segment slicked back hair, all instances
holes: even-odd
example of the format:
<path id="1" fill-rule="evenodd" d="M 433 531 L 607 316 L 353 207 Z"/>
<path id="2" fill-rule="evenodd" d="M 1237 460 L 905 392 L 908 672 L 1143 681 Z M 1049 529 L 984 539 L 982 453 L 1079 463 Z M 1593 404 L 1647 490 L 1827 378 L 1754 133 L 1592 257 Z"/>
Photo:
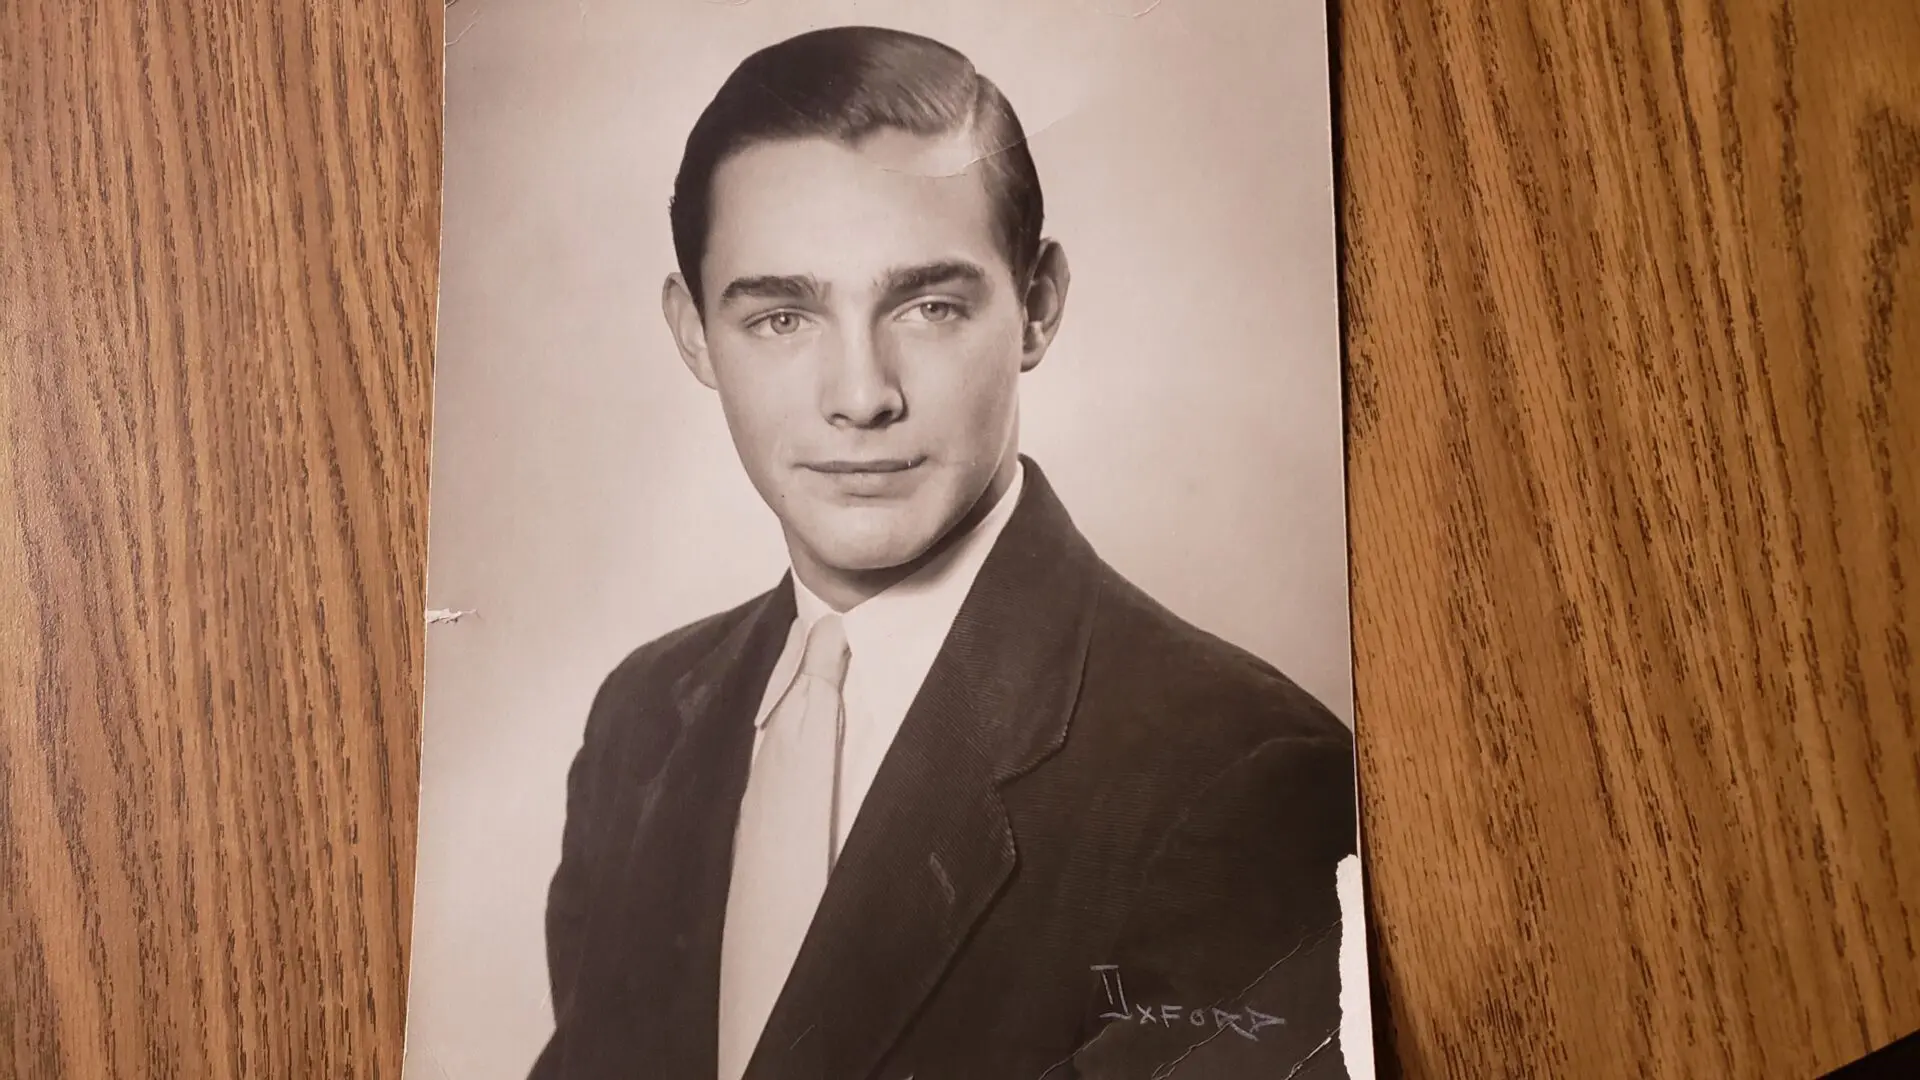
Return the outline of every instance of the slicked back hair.
<path id="1" fill-rule="evenodd" d="M 1044 208 L 1039 179 L 1018 118 L 1003 93 L 960 52 L 932 39 L 901 31 L 868 27 L 836 27 L 801 34 L 753 53 L 736 68 L 698 119 L 687 139 L 668 213 L 679 267 L 697 308 L 705 310 L 701 273 L 712 217 L 712 191 L 715 172 L 731 155 L 761 142 L 824 137 L 851 146 L 878 132 L 891 129 L 925 137 L 970 133 L 982 166 L 1000 246 L 1022 291 L 1029 282 L 1039 255 Z"/>

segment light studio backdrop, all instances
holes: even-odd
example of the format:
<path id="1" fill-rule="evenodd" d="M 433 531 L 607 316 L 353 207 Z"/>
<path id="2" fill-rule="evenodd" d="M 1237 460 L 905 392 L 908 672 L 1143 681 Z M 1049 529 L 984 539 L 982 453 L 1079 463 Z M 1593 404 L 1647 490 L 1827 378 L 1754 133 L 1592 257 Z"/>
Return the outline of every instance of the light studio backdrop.
<path id="1" fill-rule="evenodd" d="M 448 8 L 444 225 L 430 531 L 429 606 L 466 615 L 430 629 L 406 1075 L 474 1080 L 523 1076 L 552 1027 L 541 930 L 547 884 L 559 857 L 567 770 L 599 680 L 636 645 L 768 589 L 787 567 L 778 527 L 739 466 L 716 398 L 684 368 L 659 312 L 659 284 L 674 267 L 665 208 L 687 129 L 731 69 L 752 50 L 811 28 L 854 23 L 912 29 L 956 46 L 1004 90 L 1025 123 L 1047 198 L 1047 234 L 1063 242 L 1074 275 L 1063 326 L 1043 364 L 1023 378 L 1021 438 L 1101 556 L 1178 614 L 1271 662 L 1351 724 L 1351 689 L 1325 9 L 1322 0 L 896 0 L 457 0 Z M 1343 1049 L 1357 1077 L 1370 1041 L 1349 1026 Z"/>

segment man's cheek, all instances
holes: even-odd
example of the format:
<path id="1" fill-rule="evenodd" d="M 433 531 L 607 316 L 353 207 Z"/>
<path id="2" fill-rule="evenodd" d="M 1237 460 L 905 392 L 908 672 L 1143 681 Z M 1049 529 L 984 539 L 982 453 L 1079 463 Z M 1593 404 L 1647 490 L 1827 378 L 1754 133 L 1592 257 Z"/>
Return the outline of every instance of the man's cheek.
<path id="1" fill-rule="evenodd" d="M 967 387 L 968 412 L 975 432 L 982 435 L 992 435 L 1005 423 L 1011 412 L 1013 399 L 1013 385 L 995 380 Z"/>
<path id="2" fill-rule="evenodd" d="M 758 447 L 770 447 L 780 444 L 784 430 L 793 423 L 794 403 L 785 402 L 777 395 L 768 393 L 769 388 L 763 379 L 740 386 L 726 409 L 728 423 L 743 433 L 748 441 Z"/>

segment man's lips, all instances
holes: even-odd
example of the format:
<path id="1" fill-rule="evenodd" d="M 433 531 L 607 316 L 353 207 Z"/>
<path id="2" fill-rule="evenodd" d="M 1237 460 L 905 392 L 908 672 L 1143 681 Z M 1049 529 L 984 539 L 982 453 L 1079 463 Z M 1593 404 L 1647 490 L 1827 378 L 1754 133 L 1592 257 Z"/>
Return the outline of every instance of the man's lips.
<path id="1" fill-rule="evenodd" d="M 899 473 L 918 467 L 926 461 L 925 454 L 908 458 L 838 459 L 803 463 L 801 467 L 817 472 L 834 475 L 853 475 Z"/>

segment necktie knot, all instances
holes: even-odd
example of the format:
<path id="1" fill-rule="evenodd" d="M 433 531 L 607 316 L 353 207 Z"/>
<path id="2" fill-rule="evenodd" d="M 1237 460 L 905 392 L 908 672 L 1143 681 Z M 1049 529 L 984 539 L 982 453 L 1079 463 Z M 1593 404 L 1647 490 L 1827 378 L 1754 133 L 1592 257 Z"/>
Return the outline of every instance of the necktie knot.
<path id="1" fill-rule="evenodd" d="M 840 616 L 829 613 L 816 620 L 809 630 L 801 662 L 801 673 L 822 679 L 837 689 L 843 685 L 849 659 L 849 649 L 844 625 Z"/>

